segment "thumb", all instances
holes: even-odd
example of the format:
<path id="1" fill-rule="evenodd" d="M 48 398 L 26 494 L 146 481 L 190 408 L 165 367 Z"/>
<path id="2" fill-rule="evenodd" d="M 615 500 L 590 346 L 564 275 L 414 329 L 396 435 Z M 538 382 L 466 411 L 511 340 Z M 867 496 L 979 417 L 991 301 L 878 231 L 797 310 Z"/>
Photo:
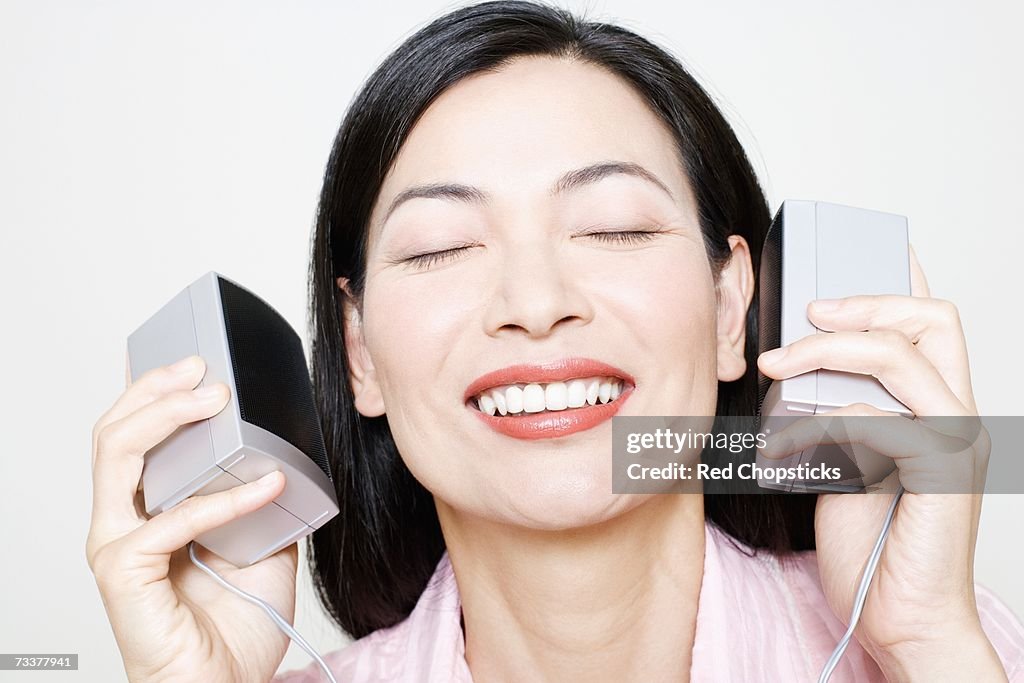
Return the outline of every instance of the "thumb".
<path id="1" fill-rule="evenodd" d="M 283 492 L 285 477 L 280 471 L 273 471 L 254 481 L 217 493 L 190 498 L 154 517 L 127 535 L 123 540 L 124 545 L 131 548 L 137 555 L 148 557 L 151 561 L 135 568 L 160 569 L 166 575 L 170 555 L 183 547 L 198 536 L 264 506 Z"/>

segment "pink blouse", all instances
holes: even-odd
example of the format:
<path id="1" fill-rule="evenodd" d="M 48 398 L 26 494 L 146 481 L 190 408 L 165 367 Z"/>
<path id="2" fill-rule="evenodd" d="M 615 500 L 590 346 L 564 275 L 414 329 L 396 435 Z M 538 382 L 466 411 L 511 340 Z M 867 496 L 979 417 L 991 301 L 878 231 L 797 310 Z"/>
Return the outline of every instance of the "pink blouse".
<path id="1" fill-rule="evenodd" d="M 844 624 L 832 614 L 822 591 L 814 551 L 803 551 L 785 564 L 767 552 L 752 556 L 743 551 L 748 549 L 711 524 L 706 524 L 706 549 L 691 670 L 691 681 L 817 681 L 821 668 L 846 630 Z M 473 682 L 464 654 L 460 599 L 452 567 L 445 553 L 410 616 L 397 625 L 375 632 L 323 657 L 339 682 L 428 681 L 467 683 Z M 982 626 L 1001 660 L 1010 681 L 1024 681 L 1024 625 L 989 589 L 976 584 L 976 595 Z M 832 681 L 886 681 L 876 664 L 854 638 L 832 676 Z M 277 674 L 272 683 L 312 683 L 324 680 L 316 661 L 305 668 Z"/>

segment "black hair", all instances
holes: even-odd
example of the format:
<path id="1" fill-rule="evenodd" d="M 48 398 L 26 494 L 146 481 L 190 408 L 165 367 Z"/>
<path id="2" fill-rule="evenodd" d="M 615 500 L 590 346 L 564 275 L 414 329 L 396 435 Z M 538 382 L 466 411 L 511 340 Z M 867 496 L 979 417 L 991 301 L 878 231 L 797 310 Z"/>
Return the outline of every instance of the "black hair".
<path id="1" fill-rule="evenodd" d="M 708 94 L 675 58 L 650 41 L 616 25 L 583 20 L 565 9 L 530 1 L 500 0 L 458 8 L 417 30 L 383 61 L 350 104 L 330 153 L 318 207 L 309 276 L 312 381 L 340 506 L 340 514 L 312 535 L 308 560 L 319 600 L 344 631 L 356 638 L 402 621 L 416 604 L 445 548 L 432 495 L 412 476 L 398 453 L 385 416 L 369 419 L 357 413 L 350 384 L 342 318 L 343 295 L 335 279 L 345 277 L 358 304 L 365 286 L 367 232 L 370 214 L 386 174 L 419 116 L 445 89 L 471 74 L 499 71 L 513 59 L 534 56 L 572 60 L 601 67 L 632 85 L 673 134 L 683 168 L 694 194 L 708 257 L 716 274 L 730 256 L 727 237 L 740 234 L 749 244 L 756 274 L 770 214 L 762 189 L 737 137 Z M 778 554 L 813 548 L 813 496 L 770 495 L 704 495 L 706 517 L 740 542 Z M 718 383 L 717 415 L 755 415 L 757 395 L 757 293 L 746 318 L 746 374 L 735 382 Z"/>

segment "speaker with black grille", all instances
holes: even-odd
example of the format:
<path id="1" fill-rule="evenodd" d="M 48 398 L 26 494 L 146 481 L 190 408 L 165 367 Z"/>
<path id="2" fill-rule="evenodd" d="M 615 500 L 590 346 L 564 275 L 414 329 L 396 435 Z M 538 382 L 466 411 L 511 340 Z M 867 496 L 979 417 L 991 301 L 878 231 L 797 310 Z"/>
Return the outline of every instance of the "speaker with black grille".
<path id="1" fill-rule="evenodd" d="M 338 514 L 338 505 L 301 340 L 287 321 L 262 299 L 230 279 L 211 271 L 184 289 L 128 337 L 129 372 L 133 382 L 149 370 L 174 363 L 193 354 L 203 357 L 207 368 L 199 387 L 224 382 L 231 390 L 231 399 L 223 410 L 211 418 L 183 425 L 145 455 L 142 483 L 147 514 L 156 515 L 191 496 L 215 493 L 255 480 L 274 470 L 281 470 L 288 480 L 285 489 L 273 502 L 196 538 L 196 542 L 239 567 L 251 565 L 310 534 Z"/>

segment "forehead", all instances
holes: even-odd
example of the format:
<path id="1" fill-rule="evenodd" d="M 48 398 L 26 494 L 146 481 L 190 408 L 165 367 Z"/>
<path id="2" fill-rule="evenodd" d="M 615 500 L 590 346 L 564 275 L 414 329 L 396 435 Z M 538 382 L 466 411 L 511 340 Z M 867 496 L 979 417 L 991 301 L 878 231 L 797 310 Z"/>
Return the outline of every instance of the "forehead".
<path id="1" fill-rule="evenodd" d="M 400 150 L 379 193 L 371 218 L 371 236 L 378 231 L 393 198 L 412 185 L 453 182 L 484 188 L 496 203 L 507 202 L 512 206 L 546 197 L 551 184 L 568 170 L 603 161 L 618 161 L 638 164 L 662 179 L 676 197 L 687 197 L 689 192 L 673 137 L 667 127 L 624 79 L 596 65 L 559 59 L 531 57 L 518 59 L 498 72 L 475 74 L 458 82 L 436 99 L 418 120 Z"/>

